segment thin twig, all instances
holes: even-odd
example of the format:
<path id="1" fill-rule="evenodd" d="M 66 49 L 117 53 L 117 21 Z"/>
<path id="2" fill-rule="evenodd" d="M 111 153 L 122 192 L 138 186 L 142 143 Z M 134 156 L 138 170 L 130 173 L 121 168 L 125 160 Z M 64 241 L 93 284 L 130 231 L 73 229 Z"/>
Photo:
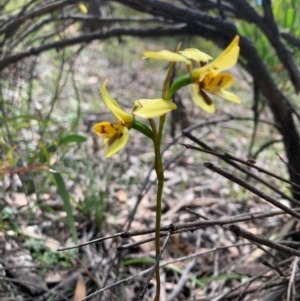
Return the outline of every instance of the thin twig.
<path id="1" fill-rule="evenodd" d="M 245 174 L 256 180 L 260 182 L 286 199 L 298 206 L 300 205 L 300 203 L 298 200 L 294 199 L 281 191 L 276 187 L 272 185 L 267 181 L 259 177 L 248 170 L 245 169 L 234 162 L 232 161 L 237 161 L 239 162 L 255 168 L 253 164 L 249 162 L 247 163 L 242 162 L 242 160 L 225 153 L 225 154 L 220 153 L 213 150 L 203 142 L 199 140 L 199 139 L 189 134 L 186 134 L 187 138 L 188 137 L 195 142 L 205 148 L 206 149 L 199 148 L 191 145 L 181 144 L 186 147 L 212 154 L 222 159 L 226 162 Z"/>
<path id="2" fill-rule="evenodd" d="M 298 219 L 300 219 L 300 214 L 298 213 L 294 210 L 286 206 L 275 199 L 267 195 L 253 186 L 243 180 L 239 178 L 233 174 L 226 171 L 218 167 L 211 163 L 204 163 L 204 166 L 211 170 L 212 170 L 218 173 L 228 179 L 238 184 L 262 198 L 273 205 L 281 209 L 292 216 Z"/>
<path id="3" fill-rule="evenodd" d="M 265 260 L 261 262 L 263 263 L 262 264 L 270 268 L 275 270 L 280 276 L 284 277 L 284 275 L 280 268 L 276 265 L 272 264 L 269 262 Z"/>
<path id="4" fill-rule="evenodd" d="M 171 235 L 171 229 L 168 233 L 168 234 L 161 249 L 159 256 L 156 259 L 155 263 L 146 280 L 144 287 L 139 296 L 140 296 L 141 301 L 142 300 L 146 291 L 147 288 L 150 281 L 153 276 L 157 266 L 158 266 L 167 243 Z"/>
<path id="5" fill-rule="evenodd" d="M 195 230 L 209 226 L 223 225 L 246 221 L 273 216 L 281 214 L 285 214 L 286 213 L 279 210 L 274 210 L 267 213 L 260 213 L 252 214 L 250 213 L 241 215 L 236 217 L 223 219 L 199 221 L 185 223 L 173 224 L 175 230 L 171 233 L 174 234 Z M 148 228 L 150 229 L 145 229 L 133 231 L 129 231 L 116 233 L 108 236 L 103 237 L 87 242 L 72 246 L 57 249 L 57 251 L 63 251 L 78 248 L 106 240 L 118 237 L 125 238 L 142 235 L 153 233 L 155 232 L 155 228 Z M 169 231 L 169 225 L 167 226 L 163 226 L 160 230 L 165 232 Z M 295 212 L 300 211 L 300 208 L 296 209 L 295 208 Z M 165 236 L 167 234 L 162 233 L 161 236 Z"/>
<path id="6" fill-rule="evenodd" d="M 175 263 L 193 259 L 194 258 L 220 250 L 229 249 L 227 248 L 235 247 L 235 248 L 240 246 L 249 245 L 249 243 L 237 243 L 239 244 L 234 244 L 232 245 L 219 247 L 204 251 L 195 253 L 194 254 L 182 257 L 166 262 L 160 264 L 160 268 L 162 268 Z M 80 300 L 78 301 L 84 301 L 89 299 L 111 288 L 123 283 L 145 275 L 149 273 L 154 268 L 152 267 L 151 267 L 135 275 L 130 276 L 124 279 L 122 279 L 118 281 L 108 285 L 105 287 L 99 290 Z"/>
<path id="7" fill-rule="evenodd" d="M 195 256 L 186 266 L 175 288 L 172 292 L 170 296 L 168 297 L 168 301 L 172 301 L 175 300 L 182 290 L 186 282 L 189 278 L 189 274 L 192 268 L 196 265 L 197 261 L 197 259 Z M 202 235 L 201 231 L 200 231 L 197 237 L 196 246 L 196 248 L 200 248 L 201 240 L 201 235 Z"/>
<path id="8" fill-rule="evenodd" d="M 295 258 L 293 264 L 293 266 L 289 282 L 287 292 L 287 301 L 290 301 L 292 293 L 292 288 L 293 290 L 294 291 L 295 291 L 295 277 L 297 265 L 299 259 L 297 258 Z M 295 296 L 294 292 L 293 294 Z"/>
<path id="9" fill-rule="evenodd" d="M 253 242 L 261 244 L 269 247 L 276 250 L 280 251 L 300 257 L 300 251 L 299 251 L 295 249 L 284 246 L 273 242 L 264 238 L 264 237 L 257 235 L 255 235 L 250 232 L 235 225 L 231 225 L 227 228 L 231 231 L 238 237 L 242 237 Z"/>

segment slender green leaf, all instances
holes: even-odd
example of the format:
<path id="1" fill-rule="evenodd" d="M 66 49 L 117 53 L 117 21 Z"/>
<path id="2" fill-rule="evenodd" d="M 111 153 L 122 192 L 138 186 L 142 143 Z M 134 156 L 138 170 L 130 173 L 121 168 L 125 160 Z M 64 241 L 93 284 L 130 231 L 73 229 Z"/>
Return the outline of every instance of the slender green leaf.
<path id="1" fill-rule="evenodd" d="M 77 244 L 78 239 L 73 216 L 72 209 L 69 192 L 68 192 L 66 187 L 65 182 L 61 174 L 59 173 L 54 172 L 52 174 L 54 178 L 55 184 L 57 186 L 58 192 L 60 195 L 63 201 L 65 210 L 67 214 L 67 218 L 70 229 L 74 243 Z"/>
<path id="2" fill-rule="evenodd" d="M 74 142 L 79 143 L 85 142 L 86 141 L 86 137 L 76 134 L 73 134 L 69 135 L 61 139 L 58 144 L 61 145 L 62 145 Z"/>
<path id="3" fill-rule="evenodd" d="M 291 29 L 294 22 L 294 12 L 295 12 L 293 8 L 289 8 L 286 13 L 287 18 L 286 23 L 286 27 L 289 29 Z"/>
<path id="4" fill-rule="evenodd" d="M 45 121 L 40 118 L 36 117 L 37 116 L 27 115 L 20 115 L 18 116 L 11 117 L 9 118 L 5 118 L 0 116 L 0 124 L 4 122 L 11 122 L 15 121 L 19 119 L 32 120 L 34 120 L 40 123 L 45 123 Z"/>

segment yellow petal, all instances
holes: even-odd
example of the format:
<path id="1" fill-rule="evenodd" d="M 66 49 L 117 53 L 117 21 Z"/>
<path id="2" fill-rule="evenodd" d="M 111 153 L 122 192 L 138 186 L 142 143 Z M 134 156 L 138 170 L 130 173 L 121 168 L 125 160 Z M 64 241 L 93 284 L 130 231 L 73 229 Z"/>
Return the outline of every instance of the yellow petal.
<path id="1" fill-rule="evenodd" d="M 214 93 L 217 91 L 218 91 L 223 88 L 224 89 L 229 88 L 232 84 L 234 79 L 232 75 L 227 73 L 222 73 L 215 76 L 213 76 L 213 72 L 209 72 L 205 77 L 201 83 L 201 87 L 209 92 Z"/>
<path id="2" fill-rule="evenodd" d="M 208 61 L 212 59 L 212 57 L 203 52 L 200 51 L 200 50 L 193 48 L 188 48 L 182 51 L 179 51 L 179 53 L 186 57 L 186 58 L 195 60 L 195 61 L 203 63 L 207 63 Z"/>
<path id="3" fill-rule="evenodd" d="M 226 70 L 234 66 L 237 62 L 240 48 L 238 44 L 239 42 L 239 36 L 236 36 L 230 44 L 220 55 L 215 61 L 214 68 L 218 68 L 219 72 Z"/>
<path id="4" fill-rule="evenodd" d="M 219 73 L 232 67 L 237 63 L 240 48 L 238 44 L 239 42 L 239 36 L 236 36 L 230 44 L 215 60 L 208 64 L 200 68 L 193 70 L 193 75 L 195 78 L 199 78 L 199 81 L 203 81 L 202 80 L 206 73 L 212 70 L 216 76 Z"/>
<path id="5" fill-rule="evenodd" d="M 104 143 L 104 147 L 105 157 L 108 158 L 110 157 L 119 151 L 123 148 L 124 148 L 128 141 L 129 137 L 129 133 L 128 128 L 124 126 L 120 131 L 115 133 L 111 138 L 107 139 L 105 139 Z"/>
<path id="6" fill-rule="evenodd" d="M 207 94 L 203 91 L 202 92 L 202 96 L 200 93 L 198 84 L 193 84 L 191 87 L 191 89 L 190 94 L 193 101 L 202 109 L 208 113 L 214 113 L 215 111 L 215 106 L 214 104 Z"/>
<path id="7" fill-rule="evenodd" d="M 192 62 L 185 57 L 177 53 L 172 52 L 167 50 L 162 50 L 157 52 L 147 51 L 143 53 L 143 58 L 152 58 L 161 60 L 165 60 L 173 62 L 183 62 L 190 66 L 191 63 Z"/>
<path id="8" fill-rule="evenodd" d="M 109 122 L 102 122 L 100 123 L 99 123 L 94 126 L 94 130 L 97 135 L 104 139 L 104 138 L 108 138 L 108 139 L 115 135 L 115 133 L 116 133 L 120 132 L 123 126 L 122 124 L 113 124 Z"/>
<path id="9" fill-rule="evenodd" d="M 78 7 L 80 11 L 84 14 L 87 14 L 88 12 L 88 10 L 86 6 L 81 1 L 79 4 L 78 2 Z"/>
<path id="10" fill-rule="evenodd" d="M 217 92 L 214 94 L 226 100 L 239 104 L 241 103 L 241 99 L 236 95 L 233 93 L 229 92 L 224 89 L 219 89 L 221 90 Z"/>
<path id="11" fill-rule="evenodd" d="M 116 118 L 124 123 L 131 123 L 132 121 L 132 115 L 129 114 L 122 110 L 120 106 L 118 104 L 108 93 L 106 89 L 106 85 L 108 81 L 107 79 L 103 84 L 101 88 L 101 94 L 104 102 L 106 106 L 112 113 Z"/>
<path id="12" fill-rule="evenodd" d="M 106 158 L 111 156 L 117 152 L 126 145 L 129 136 L 128 129 L 128 128 L 120 123 L 118 124 L 113 124 L 109 122 L 103 122 L 99 123 L 94 126 L 94 130 L 98 136 L 99 135 L 104 140 L 105 154 Z"/>
<path id="13" fill-rule="evenodd" d="M 144 118 L 152 118 L 161 116 L 172 110 L 174 110 L 177 108 L 176 104 L 169 100 L 159 99 L 141 99 L 136 101 L 135 102 L 135 108 L 133 114 Z"/>

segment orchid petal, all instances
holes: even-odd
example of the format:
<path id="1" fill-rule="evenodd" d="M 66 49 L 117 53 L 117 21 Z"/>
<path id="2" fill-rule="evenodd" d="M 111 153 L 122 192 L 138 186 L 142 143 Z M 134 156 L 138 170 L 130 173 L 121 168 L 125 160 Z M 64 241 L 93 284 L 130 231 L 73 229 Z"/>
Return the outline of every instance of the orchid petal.
<path id="1" fill-rule="evenodd" d="M 118 124 L 113 124 L 109 122 L 103 122 L 99 123 L 94 126 L 94 130 L 98 136 L 99 136 L 104 139 L 105 154 L 106 158 L 111 156 L 117 152 L 125 146 L 128 140 L 129 136 L 129 132 L 127 127 L 120 123 Z"/>
<path id="2" fill-rule="evenodd" d="M 201 87 L 211 93 L 214 93 L 218 91 L 223 88 L 224 89 L 229 88 L 232 84 L 234 80 L 234 77 L 230 74 L 226 73 L 222 73 L 215 76 L 214 76 L 210 73 L 207 74 L 207 75 L 201 83 Z"/>
<path id="3" fill-rule="evenodd" d="M 180 54 L 184 56 L 188 59 L 192 59 L 195 61 L 203 63 L 207 63 L 208 61 L 212 59 L 212 57 L 201 51 L 197 49 L 193 48 L 188 48 L 182 51 L 179 51 Z"/>
<path id="4" fill-rule="evenodd" d="M 236 36 L 230 44 L 220 55 L 214 62 L 213 67 L 215 71 L 217 67 L 217 73 L 219 73 L 232 67 L 236 64 L 238 59 L 240 48 L 238 44 L 239 42 L 239 36 Z"/>
<path id="5" fill-rule="evenodd" d="M 239 36 L 236 36 L 230 44 L 215 60 L 208 64 L 200 68 L 193 70 L 193 75 L 195 78 L 199 78 L 199 81 L 202 81 L 206 74 L 211 70 L 213 71 L 215 75 L 219 74 L 219 73 L 232 67 L 236 64 L 238 59 L 240 48 L 238 44 L 239 42 Z"/>
<path id="6" fill-rule="evenodd" d="M 112 113 L 116 118 L 124 123 L 131 123 L 132 121 L 132 115 L 129 114 L 122 110 L 120 106 L 118 104 L 109 94 L 106 89 L 106 85 L 108 81 L 107 79 L 103 84 L 101 88 L 101 94 L 104 102 L 106 106 Z"/>
<path id="7" fill-rule="evenodd" d="M 187 65 L 191 65 L 191 61 L 189 60 L 185 57 L 184 56 L 177 53 L 166 50 L 160 50 L 162 51 L 155 52 L 151 51 L 147 51 L 143 53 L 143 58 L 152 58 L 161 60 L 165 60 L 173 62 L 183 62 L 187 64 Z"/>
<path id="8" fill-rule="evenodd" d="M 127 127 L 123 126 L 122 127 L 122 128 L 111 137 L 108 139 L 104 139 L 104 148 L 105 156 L 106 158 L 110 157 L 119 151 L 123 148 L 124 148 L 128 141 L 129 137 L 129 131 Z"/>
<path id="9" fill-rule="evenodd" d="M 104 139 L 107 138 L 109 139 L 110 138 L 115 135 L 115 133 L 119 132 L 121 127 L 123 127 L 123 125 L 121 124 L 113 124 L 110 122 L 105 122 L 107 121 L 96 124 L 94 127 L 94 130 L 97 135 Z"/>
<path id="10" fill-rule="evenodd" d="M 102 139 L 103 137 L 104 145 L 104 150 L 105 156 L 106 158 L 110 157 L 116 153 L 123 148 L 126 144 L 129 138 L 129 134 L 128 129 L 127 127 L 122 125 L 123 124 L 112 124 L 108 122 L 102 122 L 97 124 L 94 126 L 94 130 Z"/>
<path id="11" fill-rule="evenodd" d="M 176 104 L 169 100 L 159 99 L 142 99 L 135 101 L 135 108 L 133 114 L 144 118 L 152 118 L 161 116 L 165 114 L 170 111 L 174 110 L 177 108 Z"/>
<path id="12" fill-rule="evenodd" d="M 193 101 L 202 109 L 208 113 L 214 113 L 215 111 L 215 106 L 214 104 L 207 94 L 203 91 L 199 90 L 199 85 L 197 84 L 193 84 L 191 87 L 191 89 L 190 94 Z"/>
<path id="13" fill-rule="evenodd" d="M 229 101 L 233 102 L 237 104 L 240 104 L 241 103 L 241 99 L 235 94 L 227 91 L 224 89 L 220 89 L 220 90 L 214 93 L 216 96 L 217 94 L 217 96 Z"/>

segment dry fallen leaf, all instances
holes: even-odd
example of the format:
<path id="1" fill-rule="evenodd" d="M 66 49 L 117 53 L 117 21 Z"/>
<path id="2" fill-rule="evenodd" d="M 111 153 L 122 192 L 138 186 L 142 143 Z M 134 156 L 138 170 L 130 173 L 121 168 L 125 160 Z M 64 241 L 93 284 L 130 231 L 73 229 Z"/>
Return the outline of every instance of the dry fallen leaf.
<path id="1" fill-rule="evenodd" d="M 7 201 L 12 205 L 16 206 L 18 208 L 28 205 L 28 201 L 26 195 L 23 193 L 12 193 L 10 198 L 11 199 Z"/>
<path id="2" fill-rule="evenodd" d="M 75 290 L 73 301 L 77 301 L 81 300 L 81 299 L 86 297 L 86 287 L 84 279 L 82 275 L 80 274 L 78 277 Z"/>
<path id="3" fill-rule="evenodd" d="M 127 195 L 125 191 L 123 190 L 119 190 L 116 192 L 118 200 L 121 202 L 125 202 L 127 199 Z"/>

